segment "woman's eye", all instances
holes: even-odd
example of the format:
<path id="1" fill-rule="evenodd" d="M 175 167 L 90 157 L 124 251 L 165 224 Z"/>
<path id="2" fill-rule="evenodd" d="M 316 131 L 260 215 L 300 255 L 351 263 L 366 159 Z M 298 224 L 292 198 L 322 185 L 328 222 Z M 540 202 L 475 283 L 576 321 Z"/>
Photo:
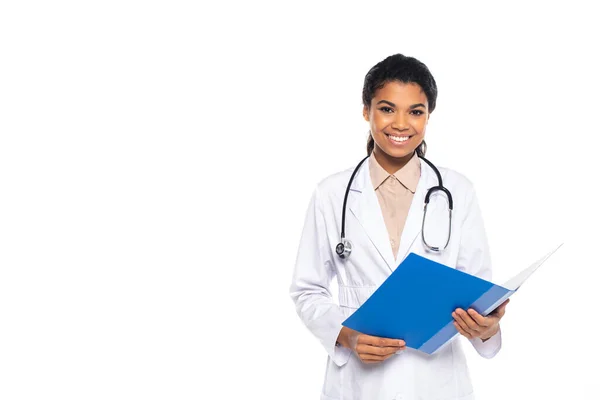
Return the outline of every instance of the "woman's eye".
<path id="1" fill-rule="evenodd" d="M 423 111 L 419 110 L 413 110 L 414 113 L 416 113 L 416 115 L 422 115 L 423 113 Z"/>
<path id="2" fill-rule="evenodd" d="M 385 113 L 389 113 L 394 111 L 389 107 L 382 107 L 379 109 Z"/>

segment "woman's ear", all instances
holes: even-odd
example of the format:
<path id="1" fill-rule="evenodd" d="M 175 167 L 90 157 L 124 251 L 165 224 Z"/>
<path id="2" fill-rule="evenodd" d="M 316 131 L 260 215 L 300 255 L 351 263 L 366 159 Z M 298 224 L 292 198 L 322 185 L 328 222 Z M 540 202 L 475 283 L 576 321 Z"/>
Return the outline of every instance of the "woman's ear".
<path id="1" fill-rule="evenodd" d="M 369 110 L 366 105 L 364 106 L 363 107 L 363 116 L 365 120 L 366 121 L 370 121 L 369 116 Z"/>

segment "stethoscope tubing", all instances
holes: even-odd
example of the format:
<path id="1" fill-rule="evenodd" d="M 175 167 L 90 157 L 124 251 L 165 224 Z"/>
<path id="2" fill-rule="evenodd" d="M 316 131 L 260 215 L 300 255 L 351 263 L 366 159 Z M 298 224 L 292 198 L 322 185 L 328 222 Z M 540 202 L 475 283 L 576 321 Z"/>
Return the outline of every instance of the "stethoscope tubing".
<path id="1" fill-rule="evenodd" d="M 432 251 L 439 252 L 447 248 L 450 240 L 451 232 L 452 215 L 453 207 L 453 199 L 450 191 L 444 187 L 441 175 L 439 171 L 434 164 L 427 160 L 424 156 L 417 153 L 418 157 L 428 164 L 436 174 L 438 181 L 438 186 L 434 186 L 428 189 L 425 197 L 424 206 L 424 212 L 421 233 L 422 239 L 425 246 Z M 443 248 L 429 245 L 425 238 L 424 232 L 425 220 L 427 213 L 427 208 L 432 194 L 437 191 L 441 191 L 447 195 L 449 207 L 449 220 L 447 240 Z M 352 247 L 351 242 L 345 238 L 345 225 L 347 201 L 351 185 L 355 177 L 361 166 L 371 155 L 368 155 L 360 161 L 354 170 L 349 180 L 345 193 L 342 212 L 341 236 L 341 241 L 336 247 L 336 252 L 340 258 L 347 258 L 351 255 Z"/>

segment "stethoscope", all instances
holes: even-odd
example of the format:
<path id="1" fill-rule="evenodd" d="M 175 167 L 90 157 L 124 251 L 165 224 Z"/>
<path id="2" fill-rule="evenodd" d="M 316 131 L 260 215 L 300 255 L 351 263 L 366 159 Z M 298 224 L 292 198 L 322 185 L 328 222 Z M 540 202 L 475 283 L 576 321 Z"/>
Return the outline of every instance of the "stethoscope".
<path id="1" fill-rule="evenodd" d="M 428 160 L 423 155 L 417 155 L 431 167 L 437 176 L 439 184 L 438 186 L 431 187 L 426 194 L 424 204 L 424 212 L 422 224 L 421 234 L 424 245 L 430 250 L 434 252 L 440 252 L 446 249 L 449 243 L 451 234 L 451 224 L 452 220 L 453 200 L 450 191 L 443 186 L 442 178 L 438 169 Z M 431 195 L 438 191 L 445 193 L 448 199 L 449 209 L 449 219 L 447 240 L 443 248 L 429 245 L 425 239 L 424 228 L 427 209 Z M 337 244 L 335 251 L 340 258 L 345 259 L 349 257 L 352 251 L 352 245 L 350 241 L 345 238 L 345 223 L 346 205 L 348 196 L 353 179 L 361 166 L 369 157 L 368 155 L 357 165 L 352 174 L 346 189 L 343 205 L 342 215 L 341 238 L 341 242 Z"/>

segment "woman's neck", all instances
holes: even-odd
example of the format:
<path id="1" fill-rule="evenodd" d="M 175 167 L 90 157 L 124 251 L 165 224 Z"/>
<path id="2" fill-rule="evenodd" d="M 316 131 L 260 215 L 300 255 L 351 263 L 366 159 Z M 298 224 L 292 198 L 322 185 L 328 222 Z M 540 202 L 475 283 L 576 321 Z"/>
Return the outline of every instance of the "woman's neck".
<path id="1" fill-rule="evenodd" d="M 373 153 L 377 161 L 385 171 L 391 174 L 395 173 L 406 165 L 414 155 L 414 152 L 411 153 L 404 157 L 398 158 L 392 157 L 387 154 L 377 146 L 374 146 Z"/>

